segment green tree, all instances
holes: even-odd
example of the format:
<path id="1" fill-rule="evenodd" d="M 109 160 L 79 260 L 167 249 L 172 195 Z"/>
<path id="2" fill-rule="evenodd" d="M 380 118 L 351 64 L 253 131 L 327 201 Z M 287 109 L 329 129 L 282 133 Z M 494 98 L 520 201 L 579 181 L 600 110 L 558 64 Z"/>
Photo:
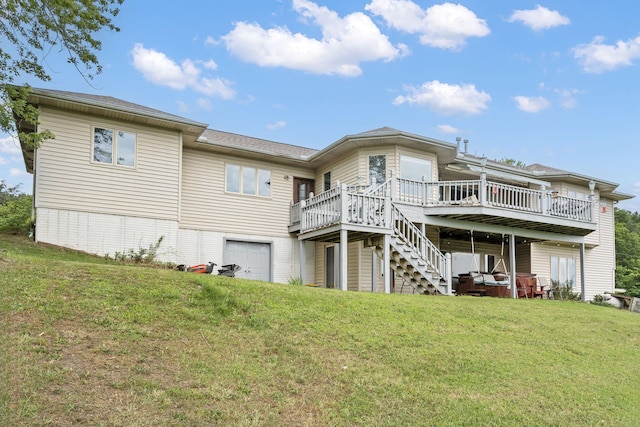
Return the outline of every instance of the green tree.
<path id="1" fill-rule="evenodd" d="M 640 297 L 640 214 L 616 208 L 615 211 L 616 267 L 616 287 L 627 289 L 627 294 Z"/>
<path id="2" fill-rule="evenodd" d="M 21 193 L 19 186 L 9 187 L 3 179 L 0 183 L 0 233 L 27 233 L 30 229 L 30 224 L 32 200 L 31 196 Z"/>
<path id="3" fill-rule="evenodd" d="M 0 4 L 0 130 L 13 135 L 17 131 L 13 112 L 30 128 L 34 128 L 38 123 L 38 113 L 36 108 L 26 103 L 29 87 L 15 81 L 26 75 L 34 77 L 42 81 L 49 81 L 50 77 L 43 63 L 50 52 L 63 53 L 67 59 L 86 80 L 90 80 L 102 71 L 97 55 L 101 48 L 101 42 L 94 37 L 103 29 L 120 31 L 111 21 L 119 12 L 118 6 L 125 0 L 2 0 Z M 37 133 L 19 134 L 20 139 L 33 146 L 38 146 L 43 140 L 55 137 L 51 132 L 44 130 Z"/>
<path id="4" fill-rule="evenodd" d="M 8 201 L 15 198 L 21 194 L 20 185 L 17 185 L 12 187 L 8 186 L 5 180 L 0 180 L 0 205 L 4 204 Z"/>
<path id="5" fill-rule="evenodd" d="M 514 166 L 519 168 L 523 168 L 527 165 L 523 162 L 512 158 L 503 158 L 498 161 L 507 165 Z"/>

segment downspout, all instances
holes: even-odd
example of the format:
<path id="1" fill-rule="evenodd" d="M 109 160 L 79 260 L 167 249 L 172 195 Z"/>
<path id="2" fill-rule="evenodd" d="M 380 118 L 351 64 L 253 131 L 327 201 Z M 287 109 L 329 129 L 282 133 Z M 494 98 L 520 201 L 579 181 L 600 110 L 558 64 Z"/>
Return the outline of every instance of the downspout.
<path id="1" fill-rule="evenodd" d="M 30 221 L 30 225 L 29 238 L 35 242 L 36 240 L 36 190 L 37 172 L 37 150 L 34 146 L 33 151 L 33 163 L 32 167 L 33 171 L 32 188 L 32 200 Z"/>
<path id="2" fill-rule="evenodd" d="M 585 245 L 583 241 L 581 244 L 580 242 L 580 266 L 581 282 L 581 286 L 582 302 L 586 302 L 587 301 L 586 296 L 586 290 L 585 267 Z"/>
<path id="3" fill-rule="evenodd" d="M 511 234 L 509 238 L 509 255 L 511 275 L 510 278 L 511 298 L 517 298 L 516 281 L 516 248 L 515 235 Z"/>

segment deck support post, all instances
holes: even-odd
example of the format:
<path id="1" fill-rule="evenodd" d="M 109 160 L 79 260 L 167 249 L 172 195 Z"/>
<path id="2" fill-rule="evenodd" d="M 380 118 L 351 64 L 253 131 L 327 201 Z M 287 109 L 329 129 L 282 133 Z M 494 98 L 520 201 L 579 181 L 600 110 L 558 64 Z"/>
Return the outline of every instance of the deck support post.
<path id="1" fill-rule="evenodd" d="M 390 256 L 390 234 L 383 234 L 383 262 L 384 292 L 388 294 L 391 293 L 391 279 Z"/>
<path id="2" fill-rule="evenodd" d="M 372 260 L 371 258 L 372 266 L 371 288 L 372 293 L 376 293 L 377 291 L 378 266 L 378 257 L 375 250 L 373 251 L 372 252 Z"/>
<path id="3" fill-rule="evenodd" d="M 453 295 L 452 282 L 452 257 L 451 253 L 447 252 L 445 255 L 445 262 L 446 268 L 445 266 L 446 275 L 445 279 L 447 284 L 447 287 L 448 295 Z"/>
<path id="4" fill-rule="evenodd" d="M 347 272 L 348 256 L 348 230 L 344 229 L 340 229 L 340 244 L 339 253 L 340 257 L 339 268 L 339 279 L 340 289 L 344 291 L 348 291 L 348 282 L 347 284 L 348 276 Z"/>
<path id="5" fill-rule="evenodd" d="M 480 175 L 480 183 L 479 194 L 478 196 L 480 205 L 485 206 L 487 203 L 487 176 L 486 172 L 482 171 Z"/>
<path id="6" fill-rule="evenodd" d="M 516 279 L 516 248 L 515 235 L 510 233 L 509 240 L 509 259 L 510 265 L 509 267 L 511 271 L 510 278 L 511 298 L 517 298 Z"/>
<path id="7" fill-rule="evenodd" d="M 306 277 L 306 271 L 305 267 L 306 261 L 306 245 L 305 240 L 299 240 L 299 253 L 300 261 L 299 259 L 300 267 L 300 276 L 303 285 L 307 284 Z"/>
<path id="8" fill-rule="evenodd" d="M 584 242 L 580 244 L 580 263 L 581 285 L 581 298 L 583 302 L 586 302 L 586 289 L 585 266 L 585 246 Z"/>

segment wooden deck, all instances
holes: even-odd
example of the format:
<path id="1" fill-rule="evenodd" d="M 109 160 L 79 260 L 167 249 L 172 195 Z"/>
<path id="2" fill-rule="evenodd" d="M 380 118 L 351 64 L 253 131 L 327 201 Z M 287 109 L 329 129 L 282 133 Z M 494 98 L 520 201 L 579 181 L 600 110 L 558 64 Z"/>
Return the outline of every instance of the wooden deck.
<path id="1" fill-rule="evenodd" d="M 384 215 L 385 201 L 388 197 L 396 205 L 403 205 L 410 209 L 420 208 L 426 215 L 483 223 L 490 223 L 510 227 L 543 230 L 575 235 L 586 235 L 596 228 L 593 200 L 589 200 L 560 196 L 550 191 L 525 188 L 484 180 L 426 182 L 393 178 L 375 189 L 351 188 L 342 184 L 300 203 L 291 205 L 289 231 L 303 233 L 339 224 L 350 224 L 376 228 L 389 228 L 391 219 Z"/>

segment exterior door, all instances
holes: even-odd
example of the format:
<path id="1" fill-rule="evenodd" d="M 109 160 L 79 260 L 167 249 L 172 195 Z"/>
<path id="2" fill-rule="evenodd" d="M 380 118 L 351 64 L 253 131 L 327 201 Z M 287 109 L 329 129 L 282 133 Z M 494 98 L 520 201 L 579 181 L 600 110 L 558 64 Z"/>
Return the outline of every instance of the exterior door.
<path id="1" fill-rule="evenodd" d="M 236 277 L 254 280 L 268 281 L 272 281 L 271 268 L 271 243 L 250 242 L 227 240 L 225 249 L 224 264 L 238 264 L 242 268 L 236 273 Z"/>
<path id="2" fill-rule="evenodd" d="M 314 187 L 315 181 L 312 179 L 294 177 L 294 189 L 293 200 L 295 204 L 303 200 L 307 200 L 314 191 Z"/>

